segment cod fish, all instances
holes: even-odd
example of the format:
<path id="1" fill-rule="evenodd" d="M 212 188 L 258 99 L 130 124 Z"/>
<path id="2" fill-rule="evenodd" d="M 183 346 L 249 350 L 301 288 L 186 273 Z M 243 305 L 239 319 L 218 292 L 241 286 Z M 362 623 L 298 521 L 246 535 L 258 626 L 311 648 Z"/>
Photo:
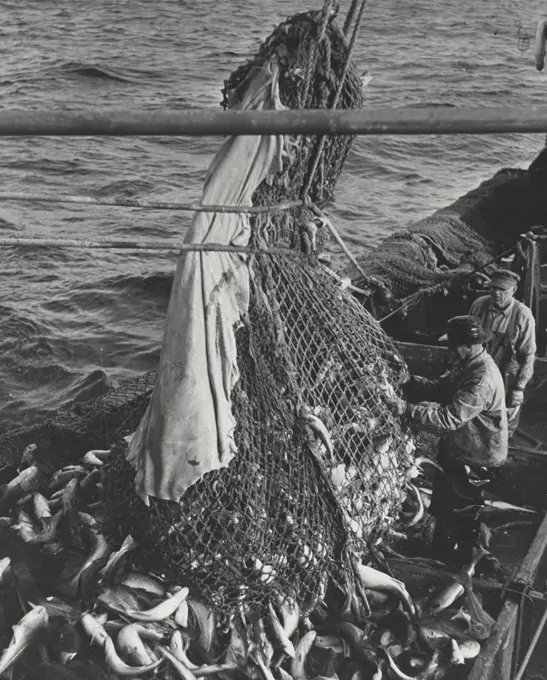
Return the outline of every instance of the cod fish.
<path id="1" fill-rule="evenodd" d="M 27 613 L 13 628 L 13 635 L 9 646 L 5 650 L 0 659 L 0 675 L 5 674 L 21 656 L 29 646 L 39 638 L 41 633 L 48 627 L 49 619 L 46 609 L 42 606 L 36 606 Z"/>
<path id="2" fill-rule="evenodd" d="M 305 669 L 305 664 L 307 656 L 310 651 L 317 636 L 316 630 L 311 630 L 304 635 L 300 640 L 295 650 L 295 656 L 291 661 L 290 670 L 294 680 L 309 680 Z"/>
<path id="3" fill-rule="evenodd" d="M 154 607 L 148 610 L 140 610 L 136 608 L 118 609 L 126 616 L 137 621 L 146 622 L 157 622 L 162 621 L 174 614 L 179 606 L 187 597 L 189 592 L 188 588 L 182 588 L 173 595 L 167 598 Z M 111 603 L 110 607 L 115 608 Z"/>
<path id="4" fill-rule="evenodd" d="M 447 608 L 455 602 L 465 591 L 465 587 L 461 582 L 454 580 L 447 586 L 437 593 L 429 605 L 429 614 L 434 615 Z M 460 576 L 462 580 L 469 580 L 473 574 L 477 564 L 485 555 L 490 554 L 484 547 L 477 550 L 475 557 L 467 567 L 463 569 Z"/>
<path id="5" fill-rule="evenodd" d="M 357 570 L 365 589 L 369 589 L 392 593 L 399 597 L 406 606 L 412 616 L 416 615 L 415 607 L 405 586 L 402 582 L 395 579 L 384 573 L 360 563 L 357 566 Z"/>
<path id="6" fill-rule="evenodd" d="M 98 572 L 111 553 L 111 549 L 106 540 L 99 531 L 99 526 L 94 518 L 86 513 L 79 512 L 78 516 L 81 521 L 88 526 L 93 539 L 93 548 L 91 553 L 84 563 L 68 584 L 62 588 L 71 594 L 75 594 L 85 589 L 88 581 L 93 574 Z"/>
<path id="7" fill-rule="evenodd" d="M 138 543 L 133 538 L 130 534 L 124 540 L 120 549 L 111 555 L 107 563 L 101 572 L 103 581 L 110 578 L 120 561 L 126 554 L 138 547 Z"/>
<path id="8" fill-rule="evenodd" d="M 132 664 L 144 666 L 152 664 L 153 660 L 148 653 L 143 643 L 139 634 L 139 629 L 136 624 L 131 624 L 122 628 L 119 632 L 117 638 L 117 645 L 122 657 Z"/>

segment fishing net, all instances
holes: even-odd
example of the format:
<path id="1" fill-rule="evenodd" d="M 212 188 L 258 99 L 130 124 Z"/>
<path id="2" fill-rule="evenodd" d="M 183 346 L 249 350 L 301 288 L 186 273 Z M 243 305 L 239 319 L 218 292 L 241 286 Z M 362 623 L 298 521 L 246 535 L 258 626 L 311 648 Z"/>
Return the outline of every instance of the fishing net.
<path id="1" fill-rule="evenodd" d="M 236 334 L 240 379 L 231 395 L 237 422 L 235 437 L 238 453 L 228 467 L 206 474 L 185 492 L 179 503 L 151 498 L 147 507 L 134 492 L 134 471 L 125 458 L 127 443 L 119 439 L 135 429 L 149 401 L 153 381 L 149 375 L 140 386 L 131 385 L 57 417 L 46 425 L 48 447 L 73 454 L 116 442 L 103 475 L 108 531 L 118 544 L 130 533 L 140 545 L 140 557 L 146 569 L 191 587 L 204 600 L 226 615 L 242 609 L 261 610 L 274 598 L 292 596 L 304 612 L 311 611 L 329 584 L 351 593 L 354 554 L 364 554 L 370 541 L 380 540 L 395 519 L 404 497 L 405 472 L 413 460 L 414 441 L 388 407 L 407 368 L 376 321 L 317 261 L 326 237 L 326 227 L 308 207 L 299 207 L 280 213 L 253 216 L 251 245 L 289 247 L 295 253 L 272 256 L 253 254 L 249 263 L 251 285 L 248 317 Z M 252 61 L 236 71 L 224 86 L 225 103 L 254 67 L 260 67 L 281 44 L 286 47 L 280 89 L 282 103 L 289 108 L 330 106 L 348 59 L 348 45 L 340 29 L 320 12 L 295 15 L 273 31 Z M 293 161 L 257 189 L 253 202 L 260 206 L 301 198 L 304 186 L 309 185 L 308 196 L 318 205 L 330 199 L 352 140 L 347 137 L 327 137 L 317 172 L 310 176 L 320 140 L 305 136 L 292 139 Z M 338 105 L 345 108 L 362 106 L 362 84 L 350 63 Z"/>
<path id="2" fill-rule="evenodd" d="M 421 289 L 445 282 L 449 283 L 485 264 L 514 244 L 521 234 L 533 226 L 547 223 L 547 206 L 545 202 L 546 185 L 543 152 L 527 170 L 504 169 L 478 187 L 457 199 L 454 203 L 415 223 L 407 229 L 389 236 L 376 249 L 359 259 L 359 264 L 367 276 L 374 277 L 392 292 L 395 298 L 405 298 Z M 352 268 L 347 273 L 357 285 L 366 285 L 361 273 Z"/>

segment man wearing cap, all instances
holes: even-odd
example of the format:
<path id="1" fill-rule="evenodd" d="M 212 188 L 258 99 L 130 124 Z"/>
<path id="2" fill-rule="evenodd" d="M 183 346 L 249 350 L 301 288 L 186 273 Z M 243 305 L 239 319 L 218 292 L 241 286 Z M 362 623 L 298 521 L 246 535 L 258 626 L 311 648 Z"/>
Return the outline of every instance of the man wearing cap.
<path id="1" fill-rule="evenodd" d="M 492 331 L 492 339 L 486 344 L 486 348 L 496 363 L 503 377 L 505 385 L 509 435 L 510 438 L 517 428 L 526 385 L 532 377 L 536 352 L 535 321 L 530 309 L 514 297 L 520 277 L 512 271 L 501 269 L 493 273 L 490 278 L 490 295 L 480 297 L 472 303 L 469 314 L 480 318 L 484 328 Z"/>
<path id="2" fill-rule="evenodd" d="M 507 459 L 508 439 L 504 383 L 500 372 L 493 359 L 482 346 L 491 339 L 492 333 L 483 328 L 479 319 L 471 316 L 459 316 L 448 321 L 447 335 L 449 347 L 454 356 L 454 361 L 450 370 L 435 381 L 413 375 L 403 388 L 408 401 L 397 400 L 394 406 L 398 415 L 406 414 L 410 422 L 419 428 L 443 434 L 439 444 L 438 460 L 444 472 L 435 476 L 430 512 L 436 519 L 433 544 L 437 552 L 446 560 L 460 566 L 469 562 L 472 556 L 472 550 L 479 542 L 481 526 L 479 518 L 482 495 L 481 488 L 472 483 L 473 476 L 484 475 L 484 468 L 499 467 Z"/>

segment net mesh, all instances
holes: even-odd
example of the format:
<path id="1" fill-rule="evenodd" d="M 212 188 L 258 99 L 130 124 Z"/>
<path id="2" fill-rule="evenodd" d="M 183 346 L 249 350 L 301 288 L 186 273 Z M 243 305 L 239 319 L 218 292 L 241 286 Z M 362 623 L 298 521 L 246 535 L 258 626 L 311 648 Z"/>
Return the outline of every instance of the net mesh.
<path id="1" fill-rule="evenodd" d="M 236 334 L 240 379 L 232 394 L 238 452 L 228 467 L 207 474 L 185 492 L 179 503 L 151 498 L 148 507 L 134 493 L 134 472 L 125 459 L 127 444 L 119 439 L 135 429 L 149 401 L 155 376 L 151 375 L 49 420 L 42 428 L 39 447 L 44 459 L 58 466 L 94 447 L 104 448 L 116 441 L 103 474 L 108 532 L 118 545 L 129 532 L 139 542 L 141 559 L 148 571 L 163 574 L 188 586 L 219 611 L 232 615 L 238 610 L 262 610 L 271 599 L 292 595 L 304 613 L 312 609 L 329 583 L 347 593 L 352 582 L 355 555 L 365 553 L 368 543 L 381 537 L 395 519 L 404 496 L 405 471 L 413 461 L 414 441 L 388 407 L 406 366 L 377 322 L 348 292 L 335 283 L 317 259 L 325 240 L 325 228 L 306 207 L 280 213 L 251 217 L 252 244 L 285 246 L 301 252 L 301 257 L 252 255 L 249 262 L 251 284 L 249 314 Z M 327 106 L 337 87 L 347 56 L 347 42 L 335 22 L 328 23 L 324 40 L 317 42 L 323 16 L 320 12 L 295 15 L 275 30 L 253 61 L 237 70 L 225 85 L 225 100 L 282 44 L 287 47 L 280 91 L 283 104 L 290 108 Z M 290 139 L 294 160 L 256 191 L 253 203 L 261 206 L 299 197 L 308 182 L 318 140 L 310 136 Z M 320 164 L 310 184 L 309 196 L 319 204 L 330 199 L 352 139 L 332 136 L 326 140 Z M 362 87 L 353 65 L 349 67 L 338 106 L 361 107 Z"/>
<path id="2" fill-rule="evenodd" d="M 504 169 L 472 191 L 459 198 L 452 204 L 417 222 L 405 230 L 394 234 L 385 239 L 376 249 L 359 259 L 359 264 L 367 276 L 373 276 L 388 288 L 396 298 L 404 298 L 424 288 L 445 282 L 457 281 L 458 277 L 486 264 L 516 241 L 519 235 L 535 223 L 541 213 L 532 181 L 527 171 L 516 169 Z M 357 286 L 367 285 L 361 274 L 351 267 L 347 272 Z"/>

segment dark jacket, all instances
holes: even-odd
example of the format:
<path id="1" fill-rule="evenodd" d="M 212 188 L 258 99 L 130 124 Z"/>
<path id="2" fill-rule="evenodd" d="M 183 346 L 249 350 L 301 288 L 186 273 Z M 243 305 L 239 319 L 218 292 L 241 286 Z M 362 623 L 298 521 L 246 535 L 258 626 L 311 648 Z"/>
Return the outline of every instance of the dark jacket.
<path id="1" fill-rule="evenodd" d="M 449 371 L 436 382 L 414 375 L 406 391 L 411 400 L 435 402 L 440 405 L 420 403 L 407 405 L 410 421 L 421 428 L 445 434 L 444 450 L 448 455 L 469 465 L 490 467 L 499 466 L 506 460 L 508 449 L 508 439 L 504 384 L 500 371 L 486 350 L 482 349 L 480 353 L 471 358 L 457 361 Z"/>

